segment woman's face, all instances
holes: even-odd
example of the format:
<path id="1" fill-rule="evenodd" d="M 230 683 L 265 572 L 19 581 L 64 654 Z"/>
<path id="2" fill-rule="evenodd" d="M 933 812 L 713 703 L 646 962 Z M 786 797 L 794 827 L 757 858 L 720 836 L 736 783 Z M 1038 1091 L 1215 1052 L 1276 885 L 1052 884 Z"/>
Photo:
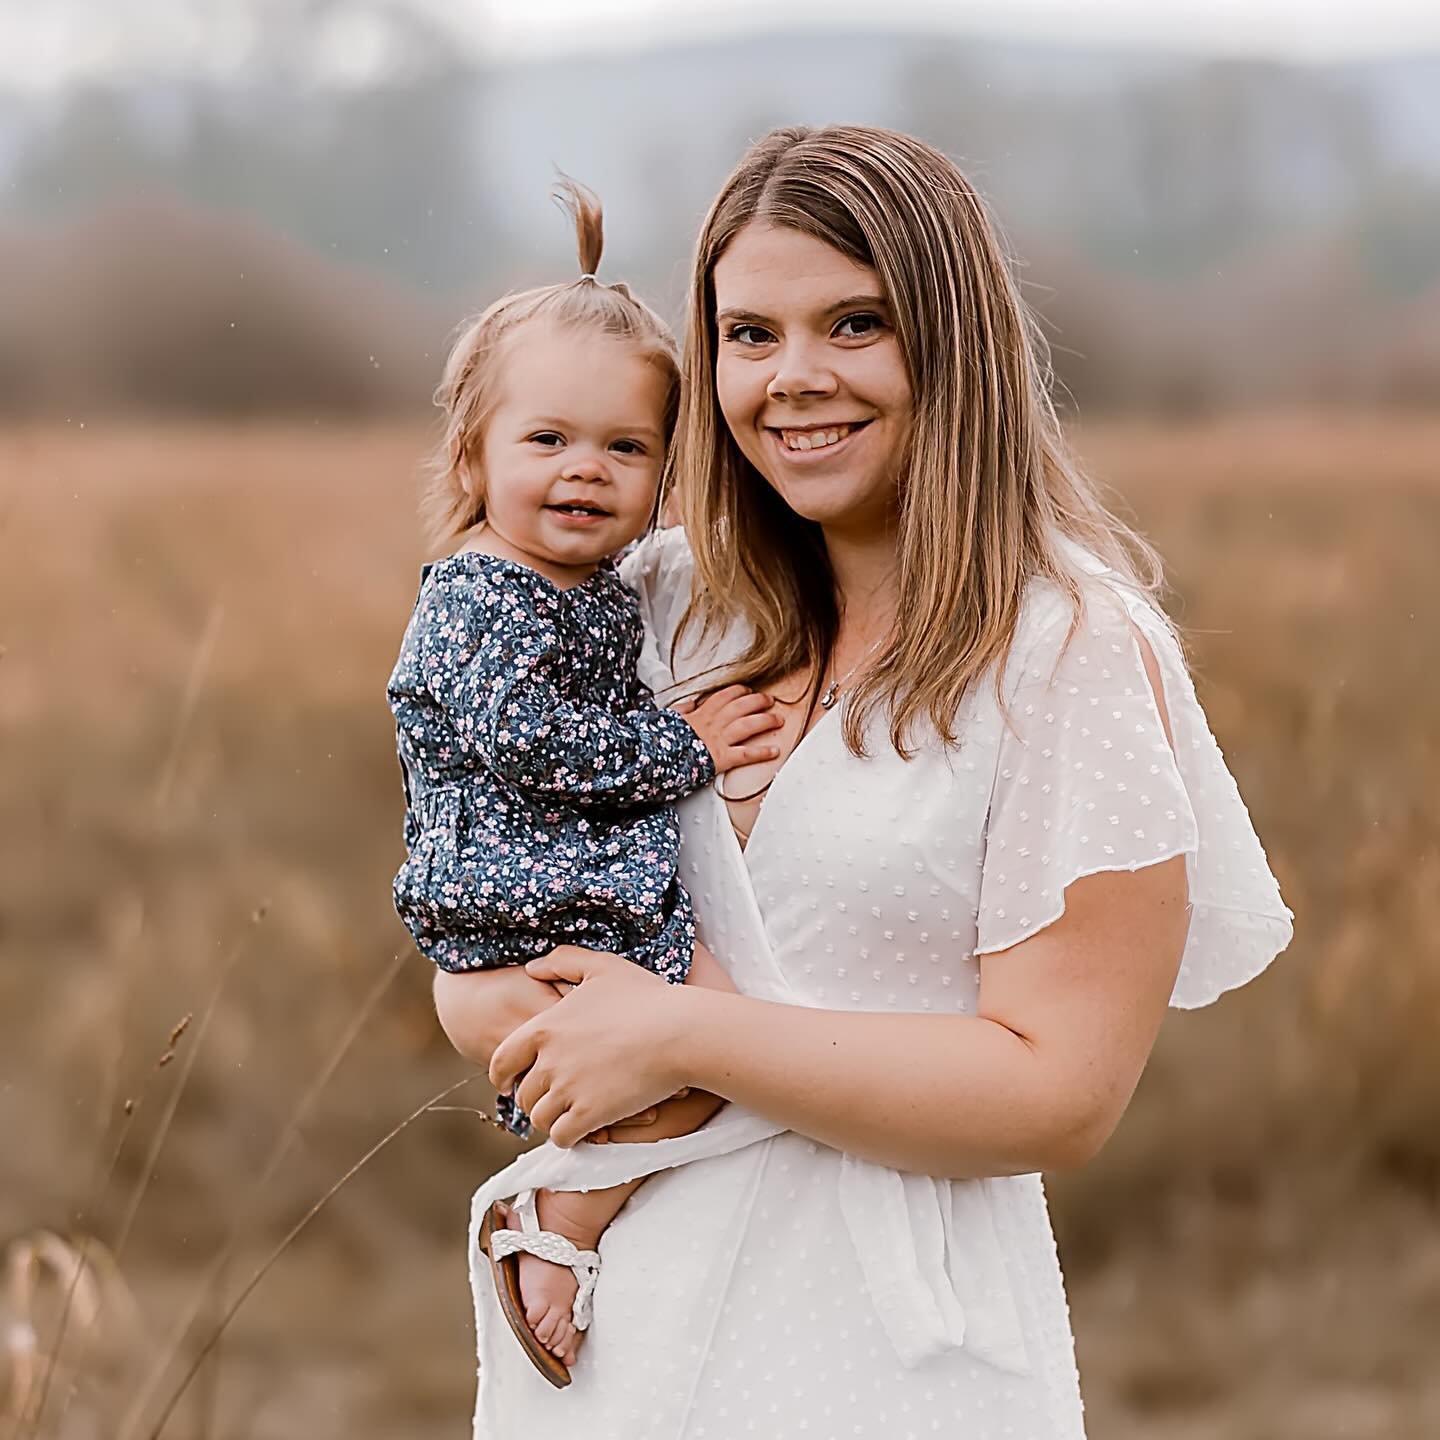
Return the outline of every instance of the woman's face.
<path id="1" fill-rule="evenodd" d="M 897 468 L 911 425 L 912 397 L 907 373 L 878 274 L 822 241 L 792 229 L 753 222 L 737 233 L 713 268 L 717 331 L 716 380 L 718 403 L 740 451 L 796 513 L 834 532 L 884 529 L 896 510 Z"/>

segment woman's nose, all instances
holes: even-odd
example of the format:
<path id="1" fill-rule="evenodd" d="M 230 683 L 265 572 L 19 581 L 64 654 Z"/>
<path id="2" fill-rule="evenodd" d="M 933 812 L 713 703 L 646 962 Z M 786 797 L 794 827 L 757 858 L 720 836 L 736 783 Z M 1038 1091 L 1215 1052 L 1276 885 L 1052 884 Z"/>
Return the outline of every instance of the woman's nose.
<path id="1" fill-rule="evenodd" d="M 767 395 L 773 399 L 793 399 L 801 397 L 821 397 L 833 394 L 837 387 L 835 374 L 814 346 L 796 342 L 783 348 L 777 356 L 776 369 L 767 387 Z"/>

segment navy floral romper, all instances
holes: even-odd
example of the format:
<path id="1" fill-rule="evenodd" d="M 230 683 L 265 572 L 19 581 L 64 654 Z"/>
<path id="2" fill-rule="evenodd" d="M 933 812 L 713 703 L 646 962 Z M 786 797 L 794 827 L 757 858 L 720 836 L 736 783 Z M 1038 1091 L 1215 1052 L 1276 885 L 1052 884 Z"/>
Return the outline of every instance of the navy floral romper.
<path id="1" fill-rule="evenodd" d="M 393 882 L 395 906 L 420 951 L 446 970 L 465 971 L 525 963 L 564 943 L 620 953 L 676 984 L 688 975 L 695 938 L 692 904 L 677 875 L 679 832 L 673 803 L 714 779 L 713 758 L 687 722 L 673 711 L 659 709 L 635 672 L 643 633 L 637 602 L 607 561 L 588 580 L 564 591 L 520 563 L 465 551 L 424 567 L 419 595 L 388 688 L 406 794 L 406 860 Z M 528 1120 L 503 1096 L 500 1116 L 519 1134 L 528 1134 Z"/>

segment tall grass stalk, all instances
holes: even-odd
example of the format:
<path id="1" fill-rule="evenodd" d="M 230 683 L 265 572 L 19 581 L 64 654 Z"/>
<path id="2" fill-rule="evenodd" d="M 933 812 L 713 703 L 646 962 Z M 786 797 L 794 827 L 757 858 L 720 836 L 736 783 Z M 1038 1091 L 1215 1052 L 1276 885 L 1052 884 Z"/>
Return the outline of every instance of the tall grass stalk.
<path id="1" fill-rule="evenodd" d="M 329 1202 L 357 1173 L 421 1116 L 461 1088 L 481 1078 L 479 1074 L 472 1074 L 450 1084 L 429 1098 L 393 1127 L 333 1183 L 292 1227 L 257 1268 L 223 1312 L 221 1319 L 198 1349 L 185 1373 L 166 1401 L 155 1423 L 146 1433 L 146 1440 L 158 1440 L 174 1410 L 202 1365 L 241 1306 L 294 1241 Z M 129 1417 L 118 1433 L 118 1440 L 131 1440 L 133 1417 Z M 499 1124 L 483 1112 L 478 1112 L 488 1123 Z"/>

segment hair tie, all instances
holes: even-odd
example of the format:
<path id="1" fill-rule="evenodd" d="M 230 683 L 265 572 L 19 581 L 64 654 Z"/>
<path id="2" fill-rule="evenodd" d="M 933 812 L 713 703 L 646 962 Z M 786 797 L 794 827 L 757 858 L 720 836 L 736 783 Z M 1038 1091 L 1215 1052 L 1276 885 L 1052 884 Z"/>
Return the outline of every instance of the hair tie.
<path id="1" fill-rule="evenodd" d="M 588 280 L 598 282 L 598 277 L 595 272 L 585 272 L 579 278 L 579 283 Z"/>

